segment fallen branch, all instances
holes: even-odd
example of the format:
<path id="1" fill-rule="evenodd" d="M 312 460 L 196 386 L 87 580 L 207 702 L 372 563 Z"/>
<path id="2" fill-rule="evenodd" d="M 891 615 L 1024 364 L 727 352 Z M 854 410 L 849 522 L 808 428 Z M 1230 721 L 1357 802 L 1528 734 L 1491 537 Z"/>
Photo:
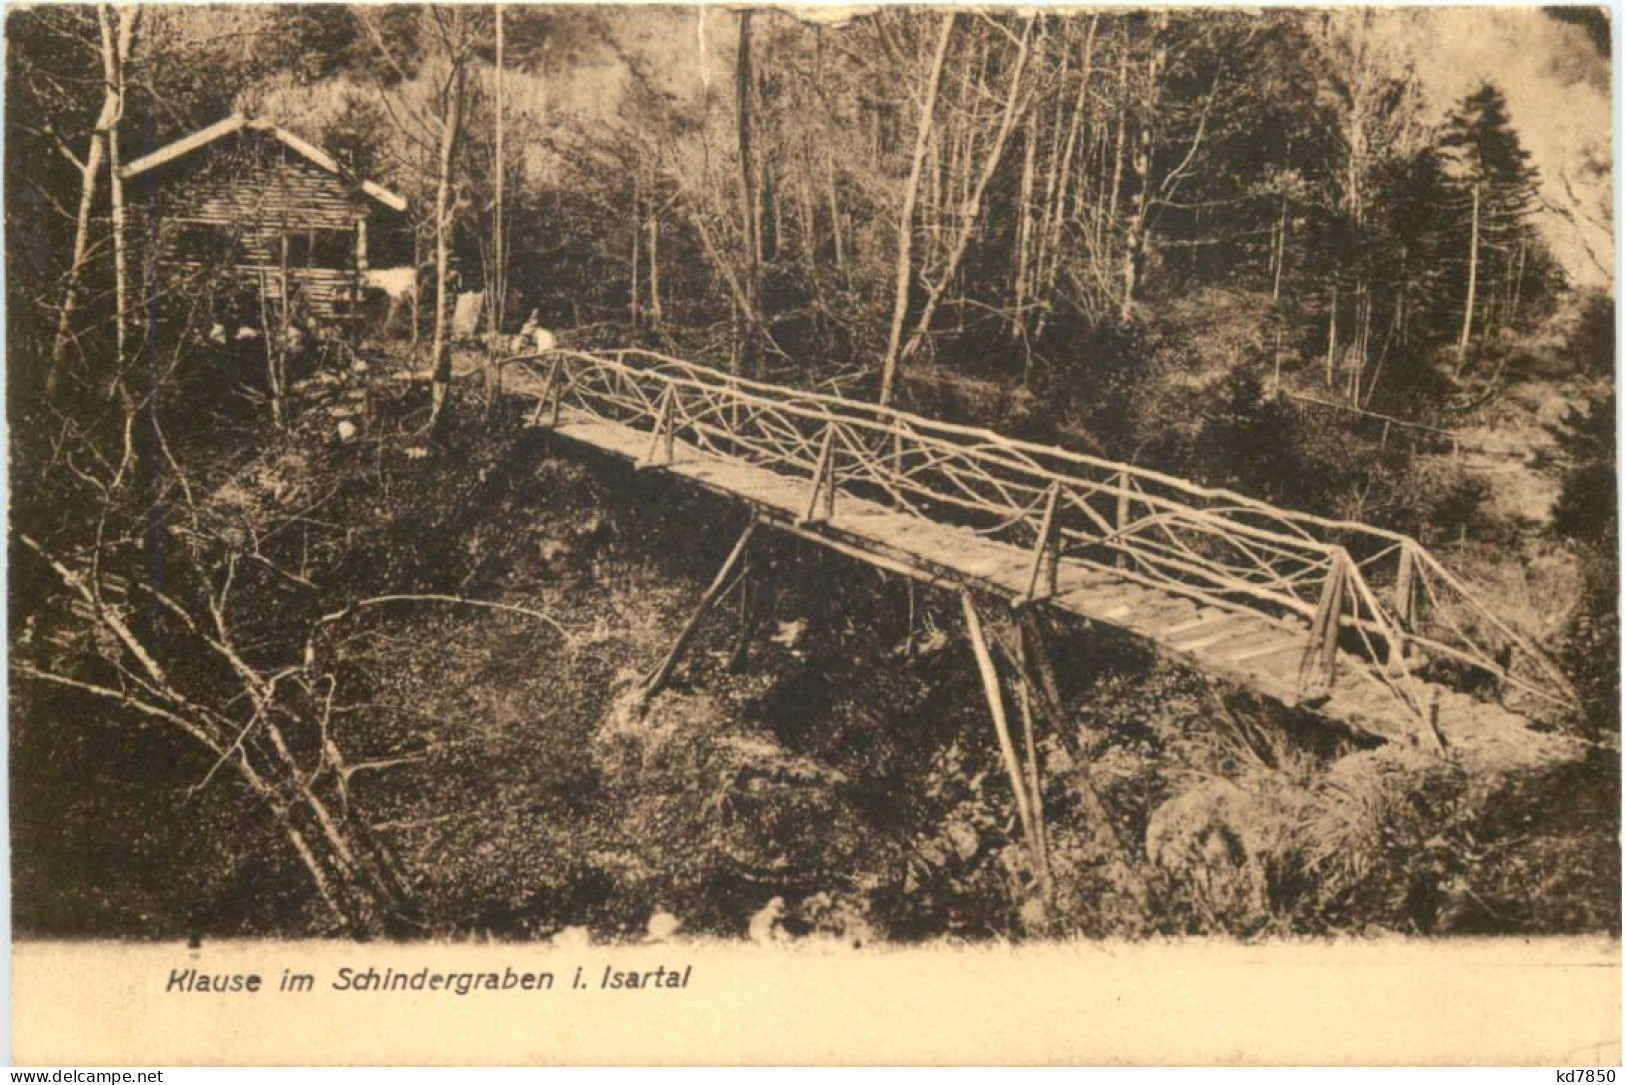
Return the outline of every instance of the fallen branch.
<path id="1" fill-rule="evenodd" d="M 176 713 L 131 694 L 127 691 L 80 680 L 73 677 L 39 669 L 23 662 L 13 661 L 11 670 L 17 675 L 73 689 L 122 704 L 142 714 L 171 723 L 209 749 L 218 753 L 222 745 L 206 729 Z"/>
<path id="2" fill-rule="evenodd" d="M 352 603 L 337 611 L 324 615 L 318 620 L 318 624 L 328 624 L 342 619 L 361 609 L 396 602 L 437 602 L 483 608 L 518 614 L 538 620 L 550 626 L 566 641 L 573 641 L 575 636 L 553 617 L 540 611 L 512 604 L 472 599 L 446 594 L 426 593 L 422 594 L 396 594 L 373 597 Z"/>

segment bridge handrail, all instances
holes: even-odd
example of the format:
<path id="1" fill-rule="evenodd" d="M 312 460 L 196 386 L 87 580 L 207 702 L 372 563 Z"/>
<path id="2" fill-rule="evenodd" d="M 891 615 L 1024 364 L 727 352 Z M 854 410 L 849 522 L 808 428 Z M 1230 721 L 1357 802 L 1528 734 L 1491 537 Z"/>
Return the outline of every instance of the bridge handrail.
<path id="1" fill-rule="evenodd" d="M 1300 684 L 1307 688 L 1332 684 L 1341 639 L 1382 666 L 1375 669 L 1384 687 L 1413 713 L 1421 715 L 1409 658 L 1418 650 L 1488 672 L 1510 687 L 1563 705 L 1574 701 L 1565 677 L 1531 643 L 1485 606 L 1427 550 L 1409 536 L 1359 523 L 1286 510 L 1226 489 L 1207 487 L 1156 471 L 849 399 L 755 381 L 638 348 L 596 353 L 558 349 L 504 359 L 502 365 L 551 363 L 538 408 L 574 393 L 577 407 L 595 414 L 619 408 L 669 442 L 679 427 L 726 454 L 779 464 L 813 478 L 815 500 L 827 466 L 829 509 L 840 486 L 874 487 L 910 513 L 937 520 L 919 501 L 995 518 L 994 525 L 971 529 L 1006 539 L 1016 528 L 1033 535 L 1035 585 L 1042 561 L 1079 560 L 1102 567 L 1102 563 L 1077 554 L 1111 551 L 1117 575 L 1229 607 L 1242 594 L 1311 621 Z M 580 374 L 560 372 L 567 362 L 622 384 L 590 392 Z M 1385 604 L 1368 577 L 1391 560 L 1395 566 L 1386 586 L 1395 599 Z M 1516 663 L 1478 642 L 1488 631 L 1522 654 Z M 1155 491 L 1152 486 L 1216 505 L 1204 508 Z M 1092 530 L 1065 526 L 1067 513 L 1082 514 Z M 936 458 L 906 468 L 906 455 L 928 451 Z M 1375 551 L 1356 556 L 1347 545 L 1360 537 Z M 1095 480 L 1061 467 L 1081 467 L 1107 476 Z M 1104 513 L 1089 503 L 1104 496 L 1116 503 Z M 802 433 L 795 420 L 822 428 L 818 433 Z M 871 449 L 858 432 L 882 439 Z M 1239 516 L 1263 518 L 1269 526 L 1242 521 Z M 777 418 L 780 429 L 766 427 L 763 418 Z M 844 453 L 849 473 L 837 478 Z M 754 412 L 741 426 L 740 412 Z"/>
<path id="2" fill-rule="evenodd" d="M 681 377 L 642 367 L 630 367 L 635 371 L 698 390 L 711 391 L 719 381 L 743 404 L 788 411 L 805 418 L 862 425 L 890 435 L 897 432 L 893 425 L 901 423 L 907 436 L 924 439 L 940 435 L 976 438 L 1001 451 L 1053 458 L 1095 468 L 1112 475 L 1125 475 L 1165 485 L 1191 495 L 1227 501 L 1280 523 L 1311 522 L 1332 530 L 1360 531 L 1395 543 L 1406 541 L 1405 537 L 1354 522 L 1332 520 L 1282 509 L 1229 490 L 1201 486 L 1149 469 L 1136 467 L 1003 435 L 991 430 L 929 419 L 891 408 L 754 381 L 649 352 L 627 349 L 595 354 L 559 349 L 543 354 L 520 355 L 504 360 L 504 364 L 536 361 L 548 355 L 563 355 L 596 364 L 620 355 L 640 354 L 686 371 Z M 1127 494 L 1138 500 L 1183 513 L 1213 513 L 1141 490 L 1127 489 L 1111 482 L 1082 479 L 1030 459 L 997 461 L 1003 466 L 1034 473 L 1050 481 L 1086 484 L 1108 494 Z M 1330 545 L 1305 531 L 1291 535 L 1231 520 L 1226 525 L 1265 540 L 1326 551 Z M 989 457 L 989 449 L 973 449 L 978 456 Z"/>
<path id="3" fill-rule="evenodd" d="M 1015 450 L 1059 459 L 1112 472 L 1122 472 L 1199 497 L 1229 501 L 1272 516 L 1333 530 L 1362 533 L 1394 542 L 1414 541 L 1409 536 L 1376 526 L 1282 508 L 1227 488 L 1206 486 L 1150 468 L 1118 462 L 1057 446 L 1046 445 L 998 433 L 990 429 L 928 418 L 898 409 L 818 392 L 762 382 L 639 348 L 621 348 L 601 353 L 614 357 L 639 356 L 694 372 L 702 383 L 709 377 L 735 387 L 750 388 L 776 403 L 784 403 L 783 394 L 789 392 L 799 399 L 901 422 L 912 427 L 935 430 L 952 435 L 975 437 Z M 541 355 L 526 355 L 509 360 L 535 360 Z M 588 359 L 597 355 L 566 351 Z"/>
<path id="4" fill-rule="evenodd" d="M 1310 525 L 1329 531 L 1362 535 L 1412 549 L 1414 558 L 1474 605 L 1493 627 L 1550 670 L 1551 679 L 1566 686 L 1568 682 L 1532 644 L 1486 606 L 1425 547 L 1409 535 L 1380 527 L 1277 506 L 1227 488 L 1206 486 L 1152 469 L 1118 462 L 1056 446 L 1049 446 L 1005 435 L 989 429 L 943 421 L 876 404 L 754 380 L 641 348 L 621 348 L 607 353 L 618 358 L 637 356 L 690 372 L 702 385 L 708 377 L 735 387 L 752 388 L 765 398 L 781 405 L 787 392 L 799 400 L 816 402 L 837 409 L 900 422 L 912 430 L 932 430 L 951 435 L 972 437 L 1009 449 L 1151 481 L 1192 496 L 1231 502 L 1285 524 Z M 1450 646 L 1435 641 L 1434 649 L 1454 655 Z M 1255 526 L 1232 522 L 1228 526 L 1260 532 Z M 1099 483 L 1106 492 L 1116 492 L 1110 484 Z M 1052 478 L 1067 477 L 1058 472 L 1050 472 Z"/>
<path id="5" fill-rule="evenodd" d="M 1171 499 L 1111 482 L 1082 479 L 1029 460 L 1007 460 L 999 458 L 986 448 L 959 448 L 966 453 L 973 454 L 1007 468 L 1030 473 L 1047 481 L 1086 485 L 1093 490 L 1110 495 L 1127 495 L 1144 503 L 1182 514 L 1209 514 L 1211 510 L 1193 508 Z M 775 399 L 757 394 L 735 393 L 738 403 L 784 411 L 804 418 L 825 422 L 841 422 L 866 428 L 889 437 L 901 432 L 879 421 L 831 411 L 820 411 L 801 406 L 795 400 Z M 1225 525 L 1260 539 L 1329 553 L 1332 545 L 1308 535 L 1289 535 L 1248 524 L 1230 522 Z M 987 440 L 995 450 L 1015 451 L 1016 442 L 989 431 L 965 427 L 951 427 Z M 715 387 L 696 377 L 659 374 L 655 371 L 641 370 L 675 385 L 708 392 Z M 903 434 L 918 439 L 932 439 L 933 435 L 911 425 Z M 1279 516 L 1279 510 L 1255 502 L 1247 507 L 1274 517 Z M 1111 474 L 1123 474 L 1122 469 L 1108 461 L 1096 461 L 1111 468 Z M 845 405 L 855 402 L 836 399 L 833 403 Z M 905 421 L 918 417 L 903 415 Z M 1042 450 L 1044 446 L 1030 446 Z"/>

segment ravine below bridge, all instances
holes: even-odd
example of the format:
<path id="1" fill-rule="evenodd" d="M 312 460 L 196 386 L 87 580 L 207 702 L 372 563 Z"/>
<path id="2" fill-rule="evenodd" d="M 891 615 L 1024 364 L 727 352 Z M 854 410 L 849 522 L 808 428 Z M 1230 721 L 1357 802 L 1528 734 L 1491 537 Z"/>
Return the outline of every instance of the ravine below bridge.
<path id="1" fill-rule="evenodd" d="M 1050 665 L 1029 616 L 1040 611 L 1114 627 L 1166 655 L 1278 703 L 1379 740 L 1476 751 L 1512 764 L 1573 757 L 1575 742 L 1535 722 L 1541 715 L 1573 706 L 1573 691 L 1555 665 L 1414 539 L 1376 527 L 1300 513 L 1161 473 L 856 401 L 741 378 L 639 349 L 594 353 L 560 349 L 503 360 L 502 391 L 530 401 L 530 419 L 564 440 L 745 503 L 754 514 L 686 627 L 643 685 L 645 701 L 666 683 L 703 616 L 741 580 L 754 531 L 780 530 L 888 572 L 958 592 L 1023 822 L 1036 817 L 1037 775 L 1030 738 L 1021 757 L 1008 719 L 1004 686 L 978 611 L 978 600 L 1003 600 L 1020 641 L 1015 677 L 1024 730 L 1031 735 L 1033 707 L 1054 684 L 1025 660 Z"/>

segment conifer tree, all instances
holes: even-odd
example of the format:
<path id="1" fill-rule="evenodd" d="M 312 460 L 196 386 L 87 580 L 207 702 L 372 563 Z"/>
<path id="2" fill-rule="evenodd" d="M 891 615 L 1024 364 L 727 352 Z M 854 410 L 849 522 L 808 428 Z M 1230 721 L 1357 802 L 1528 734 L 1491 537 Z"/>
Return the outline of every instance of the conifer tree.
<path id="1" fill-rule="evenodd" d="M 1478 312 L 1485 313 L 1485 325 L 1493 321 L 1503 326 L 1513 319 L 1520 295 L 1530 233 L 1529 218 L 1537 204 L 1538 175 L 1510 120 L 1504 95 L 1488 82 L 1466 98 L 1447 119 L 1439 143 L 1465 198 L 1467 235 L 1467 273 L 1461 333 L 1458 345 L 1458 370 L 1467 357 Z"/>

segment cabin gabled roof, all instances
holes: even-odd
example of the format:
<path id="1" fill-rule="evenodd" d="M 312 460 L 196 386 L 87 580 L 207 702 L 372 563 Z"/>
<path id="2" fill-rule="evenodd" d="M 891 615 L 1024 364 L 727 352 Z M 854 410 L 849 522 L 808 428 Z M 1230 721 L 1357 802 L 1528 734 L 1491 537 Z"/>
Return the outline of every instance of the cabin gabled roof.
<path id="1" fill-rule="evenodd" d="M 320 148 L 266 120 L 251 119 L 238 112 L 154 151 L 129 163 L 120 170 L 120 177 L 129 179 L 190 154 L 219 140 L 245 130 L 265 132 L 310 162 L 339 177 L 348 176 L 336 160 Z M 403 197 L 369 180 L 361 179 L 358 186 L 364 193 L 395 211 L 405 211 L 407 203 Z"/>

